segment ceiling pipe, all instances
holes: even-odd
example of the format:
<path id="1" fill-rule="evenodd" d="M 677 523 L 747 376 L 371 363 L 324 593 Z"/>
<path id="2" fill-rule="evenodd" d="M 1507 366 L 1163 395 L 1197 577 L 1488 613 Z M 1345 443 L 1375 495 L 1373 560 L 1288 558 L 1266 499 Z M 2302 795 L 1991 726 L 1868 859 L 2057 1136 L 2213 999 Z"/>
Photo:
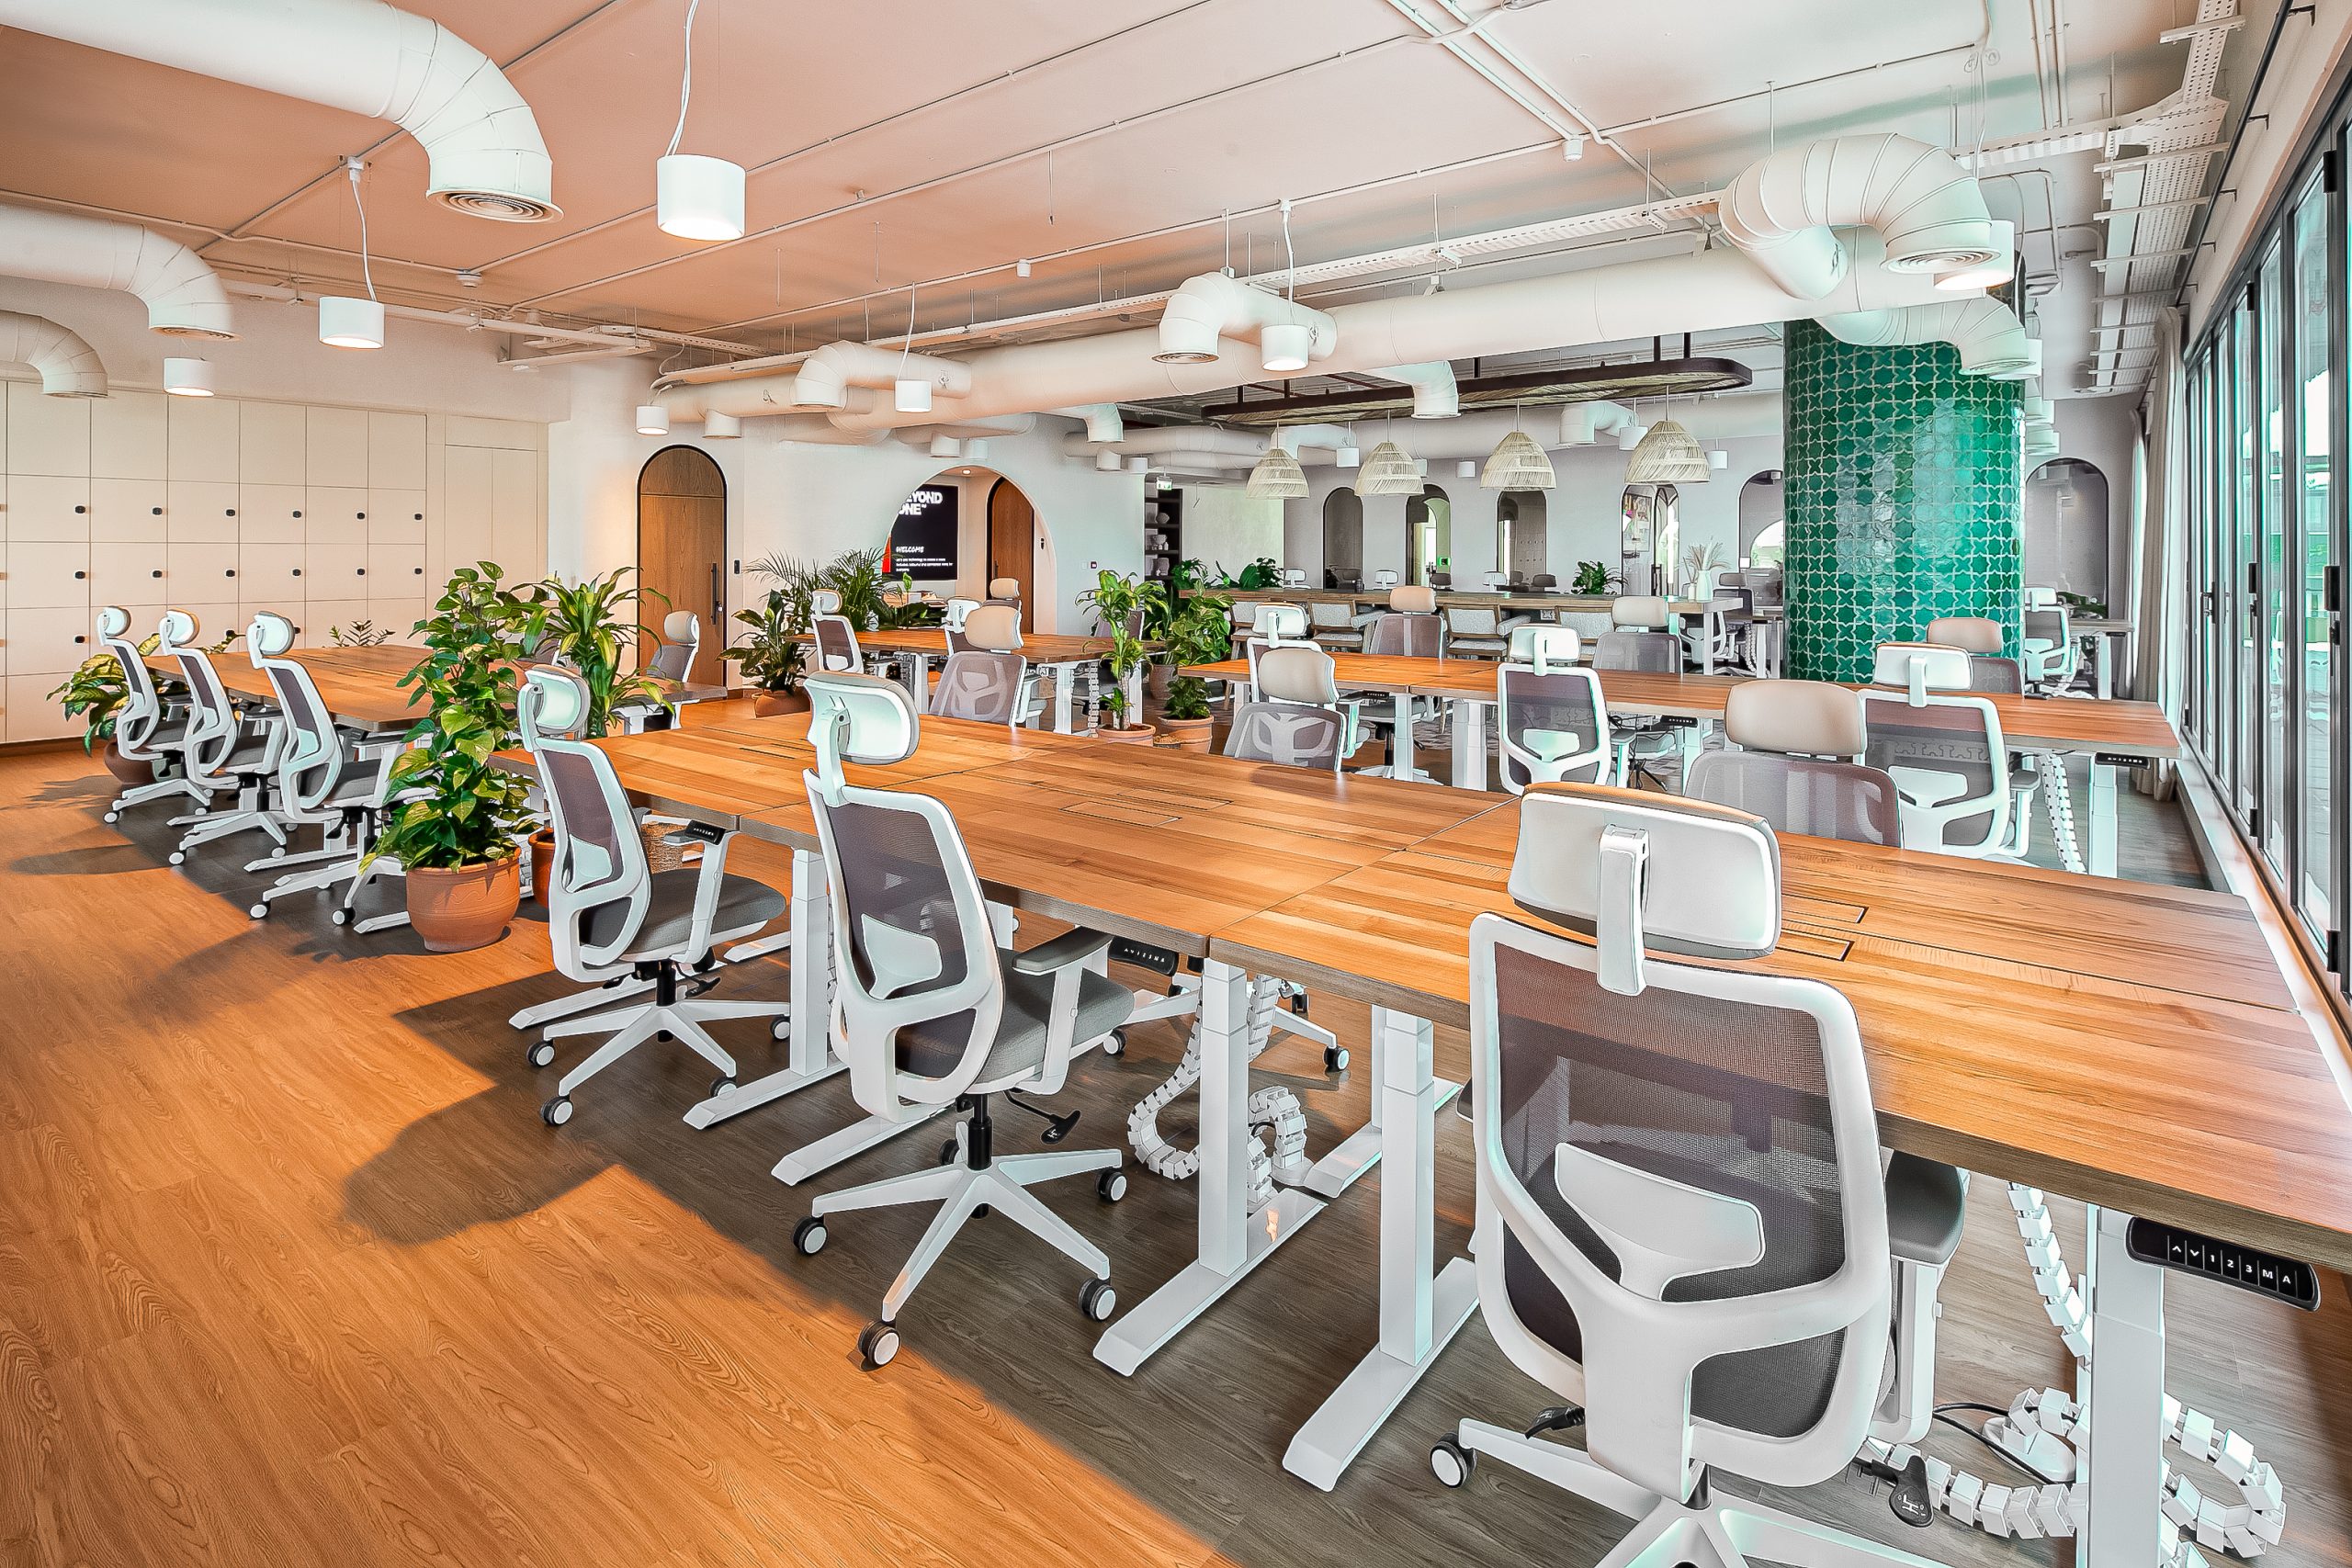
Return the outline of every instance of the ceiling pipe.
<path id="1" fill-rule="evenodd" d="M 1895 272 L 1945 272 L 1986 262 L 1996 252 L 1992 221 L 1975 180 L 1945 152 L 1908 137 L 1887 134 L 1834 138 L 1779 150 L 1745 170 L 1723 195 L 1717 210 L 1724 233 L 1786 291 L 1802 299 L 1824 299 L 1857 260 L 1836 231 L 1838 228 L 1869 227 L 1884 241 L 1884 266 Z"/>
<path id="2" fill-rule="evenodd" d="M 495 64 L 441 24 L 372 0 L 0 0 L 0 24 L 401 124 L 429 156 L 428 195 L 461 213 L 507 221 L 540 221 L 560 215 L 551 197 L 551 164 L 530 108 Z"/>
<path id="3" fill-rule="evenodd" d="M 133 293 L 147 306 L 150 329 L 171 335 L 220 339 L 235 338 L 227 292 L 210 267 L 184 244 L 135 224 L 62 212 L 0 206 L 0 272 L 10 276 Z"/>
<path id="4" fill-rule="evenodd" d="M 1871 346 L 1947 342 L 1958 349 L 1963 372 L 2000 379 L 2019 379 L 2039 370 L 2040 358 L 2019 319 L 1996 299 L 1981 298 L 1862 313 L 1828 313 L 1818 318 L 1823 327 L 1844 343 Z"/>
<path id="5" fill-rule="evenodd" d="M 928 380 L 937 396 L 964 398 L 971 389 L 971 367 L 964 362 L 872 347 L 863 343 L 837 342 L 820 347 L 801 363 L 796 373 L 797 403 L 804 408 L 833 410 L 845 408 L 851 388 L 890 389 L 899 380 Z"/>
<path id="6" fill-rule="evenodd" d="M 1221 355 L 1220 339 L 1257 341 L 1261 348 L 1260 369 L 1278 370 L 1277 354 L 1287 354 L 1299 363 L 1288 367 L 1295 369 L 1329 357 L 1337 344 L 1333 317 L 1217 272 L 1188 278 L 1170 297 L 1157 330 L 1157 345 L 1149 357 L 1164 365 L 1187 365 L 1214 362 Z"/>
<path id="7" fill-rule="evenodd" d="M 1053 413 L 1084 420 L 1086 428 L 1086 439 L 1092 443 L 1118 443 L 1124 435 L 1124 415 L 1115 403 L 1099 403 L 1090 405 L 1068 407 L 1046 411 Z"/>
<path id="8" fill-rule="evenodd" d="M 960 441 L 981 440 L 996 436 L 1026 434 L 1035 428 L 1036 417 L 1034 413 L 956 423 L 933 423 L 899 428 L 893 434 L 910 445 L 922 446 L 940 436 Z"/>
<path id="9" fill-rule="evenodd" d="M 32 314 L 0 310 L 0 363 L 20 364 L 40 371 L 43 393 L 51 397 L 100 398 L 107 396 L 108 385 L 103 364 L 85 341 L 63 326 Z"/>
<path id="10" fill-rule="evenodd" d="M 1618 403 L 1589 402 L 1487 409 L 1397 432 L 1396 439 L 1414 457 L 1440 461 L 1484 457 L 1513 430 L 1525 433 L 1549 452 L 1591 446 L 1594 428 L 1610 433 L 1633 424 L 1633 412 Z M 1158 427 L 1166 436 L 1151 468 L 1213 468 L 1223 472 L 1251 468 L 1267 445 L 1257 433 L 1221 427 Z M 1694 407 L 1678 411 L 1676 418 L 1702 440 L 1725 440 L 1777 434 L 1781 428 L 1781 400 L 1773 393 L 1706 396 Z M 1385 422 L 1366 421 L 1353 432 L 1339 426 L 1296 426 L 1261 434 L 1286 436 L 1295 429 L 1305 436 L 1294 453 L 1307 467 L 1335 464 L 1338 438 L 1351 435 L 1369 446 Z M 1071 439 L 1064 446 L 1071 456 L 1083 456 L 1091 449 Z"/>
<path id="11" fill-rule="evenodd" d="M 1450 418 L 1459 414 L 1458 387 L 1451 362 L 1446 360 L 1435 360 L 1419 364 L 1394 366 L 1376 369 L 1371 374 L 1410 387 L 1413 398 L 1412 420 L 1431 420 Z"/>

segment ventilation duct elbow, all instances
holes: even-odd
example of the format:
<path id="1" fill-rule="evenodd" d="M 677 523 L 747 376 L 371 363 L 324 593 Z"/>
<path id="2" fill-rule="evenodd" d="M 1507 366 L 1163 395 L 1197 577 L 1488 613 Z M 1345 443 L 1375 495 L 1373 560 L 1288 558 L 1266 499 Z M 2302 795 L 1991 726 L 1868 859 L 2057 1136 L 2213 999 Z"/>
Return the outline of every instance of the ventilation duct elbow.
<path id="1" fill-rule="evenodd" d="M 1219 273 L 1196 276 L 1183 283 L 1170 299 L 1158 329 L 1159 348 L 1152 357 L 1161 364 L 1198 364 L 1216 361 L 1222 353 L 1220 338 L 1259 341 L 1268 370 L 1293 369 L 1329 357 L 1338 344 L 1332 317 Z"/>
<path id="2" fill-rule="evenodd" d="M 234 338 L 227 293 L 209 265 L 186 246 L 137 224 L 22 208 L 0 208 L 0 271 L 11 276 L 133 293 L 147 306 L 151 329 L 167 334 L 220 339 Z"/>
<path id="3" fill-rule="evenodd" d="M 40 371 L 44 394 L 56 397 L 100 398 L 107 395 L 108 384 L 102 362 L 85 342 L 68 329 L 38 316 L 0 310 L 0 362 L 21 364 Z"/>
<path id="4" fill-rule="evenodd" d="M 1783 288 L 1800 299 L 1821 299 L 1835 288 L 1855 261 L 1835 229 L 1868 227 L 1884 241 L 1884 266 L 1895 272 L 1944 272 L 1989 261 L 1996 247 L 1993 224 L 1975 180 L 1944 152 L 1906 136 L 1886 134 L 1841 137 L 1783 149 L 1747 167 L 1726 191 L 1718 209 L 1724 233 Z"/>
<path id="5" fill-rule="evenodd" d="M 1098 445 L 1118 443 L 1124 435 L 1124 420 L 1121 411 L 1114 402 L 1058 408 L 1048 412 L 1065 416 L 1081 419 L 1085 423 L 1085 441 Z"/>
<path id="6" fill-rule="evenodd" d="M 901 379 L 926 381 L 935 394 L 951 398 L 967 397 L 972 387 L 970 367 L 959 361 L 876 348 L 865 344 L 844 341 L 825 344 L 803 362 L 797 373 L 795 400 L 798 407 L 836 411 L 847 408 L 850 388 L 889 389 Z"/>
<path id="7" fill-rule="evenodd" d="M 299 5 L 245 0 L 109 0 L 101 6 L 50 0 L 0 0 L 2 24 L 400 124 L 424 147 L 429 159 L 428 195 L 460 212 L 507 221 L 538 221 L 560 215 L 551 197 L 551 164 L 530 108 L 495 64 L 441 24 L 374 0 L 304 0 Z"/>
<path id="8" fill-rule="evenodd" d="M 1413 407 L 1410 417 L 1419 421 L 1453 418 L 1460 412 L 1456 379 L 1450 361 L 1442 360 L 1390 367 L 1374 369 L 1371 374 L 1408 386 L 1413 394 Z"/>
<path id="9" fill-rule="evenodd" d="M 2039 344 L 2029 337 L 2018 317 L 1997 299 L 1983 298 L 1862 312 L 1824 314 L 1819 324 L 1842 341 L 1866 347 L 1949 342 L 1958 350 L 1964 373 L 1998 379 L 2018 379 L 2039 371 Z"/>

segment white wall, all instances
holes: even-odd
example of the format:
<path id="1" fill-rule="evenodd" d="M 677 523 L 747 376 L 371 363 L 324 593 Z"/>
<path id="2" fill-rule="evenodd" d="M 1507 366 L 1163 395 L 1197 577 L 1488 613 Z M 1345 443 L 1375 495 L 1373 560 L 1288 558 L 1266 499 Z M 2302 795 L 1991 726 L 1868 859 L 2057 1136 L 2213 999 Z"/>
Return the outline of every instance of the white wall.
<path id="1" fill-rule="evenodd" d="M 1182 487 L 1182 555 L 1201 561 L 1212 577 L 1220 567 L 1235 574 L 1261 556 L 1283 557 L 1284 549 L 1285 503 L 1272 499 L 1249 496 L 1239 485 L 1191 484 Z"/>

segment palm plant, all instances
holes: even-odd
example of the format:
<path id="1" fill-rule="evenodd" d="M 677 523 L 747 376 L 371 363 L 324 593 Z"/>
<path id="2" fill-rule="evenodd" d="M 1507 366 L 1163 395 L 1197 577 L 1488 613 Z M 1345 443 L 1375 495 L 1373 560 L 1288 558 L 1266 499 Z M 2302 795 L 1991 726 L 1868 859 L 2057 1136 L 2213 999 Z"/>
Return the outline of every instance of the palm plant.
<path id="1" fill-rule="evenodd" d="M 591 694 L 585 735 L 593 739 L 606 735 L 614 705 L 659 697 L 659 687 L 649 676 L 621 671 L 624 649 L 645 630 L 634 617 L 645 592 L 624 581 L 634 574 L 634 568 L 619 568 L 605 575 L 567 584 L 560 576 L 533 585 L 526 597 L 541 615 L 542 640 L 537 650 L 539 657 L 558 660 L 580 674 Z"/>
<path id="2" fill-rule="evenodd" d="M 807 645 L 801 639 L 809 627 L 805 609 L 796 610 L 792 594 L 783 586 L 769 591 L 761 607 L 738 610 L 734 618 L 752 629 L 739 641 L 724 650 L 723 657 L 735 661 L 746 681 L 765 692 L 783 694 L 797 688 L 805 660 Z"/>
<path id="3" fill-rule="evenodd" d="M 883 547 L 846 552 L 826 565 L 818 575 L 817 586 L 832 591 L 840 597 L 840 612 L 857 631 L 876 630 L 888 607 L 884 586 L 886 579 L 882 570 Z"/>
<path id="4" fill-rule="evenodd" d="M 1210 717 L 1207 682 L 1201 677 L 1182 673 L 1186 667 L 1216 662 L 1229 656 L 1231 649 L 1230 599 L 1204 592 L 1195 592 L 1169 620 L 1162 636 L 1170 661 L 1178 671 L 1170 685 L 1164 714 L 1170 719 L 1193 720 Z"/>

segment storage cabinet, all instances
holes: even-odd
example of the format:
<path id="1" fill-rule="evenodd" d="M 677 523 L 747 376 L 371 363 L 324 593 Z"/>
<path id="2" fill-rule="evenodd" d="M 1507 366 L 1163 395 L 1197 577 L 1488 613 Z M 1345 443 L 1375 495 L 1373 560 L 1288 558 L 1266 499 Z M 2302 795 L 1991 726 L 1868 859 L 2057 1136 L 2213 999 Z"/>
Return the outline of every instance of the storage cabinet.
<path id="1" fill-rule="evenodd" d="M 368 414 L 368 468 L 366 482 L 372 487 L 422 491 L 426 487 L 427 421 L 422 414 L 372 412 Z"/>
<path id="2" fill-rule="evenodd" d="M 301 544 L 305 538 L 309 492 L 301 483 L 239 484 L 239 537 L 242 544 Z"/>
<path id="3" fill-rule="evenodd" d="M 117 391 L 90 404 L 90 474 L 93 479 L 124 479 L 159 480 L 166 477 L 167 397 L 163 393 Z"/>
<path id="4" fill-rule="evenodd" d="M 308 409 L 300 404 L 243 403 L 239 430 L 239 460 L 236 477 L 243 485 L 301 486 L 307 480 Z"/>
<path id="5" fill-rule="evenodd" d="M 9 474 L 85 479 L 90 473 L 90 409 L 95 400 L 45 396 L 34 381 L 6 382 L 7 433 L 6 467 Z"/>
<path id="6" fill-rule="evenodd" d="M 89 490 L 88 536 L 95 546 L 121 541 L 159 542 L 166 538 L 168 490 L 161 479 L 93 478 Z"/>
<path id="7" fill-rule="evenodd" d="M 423 489 L 384 489 L 370 486 L 365 508 L 367 535 L 369 543 L 398 543 L 423 546 L 425 540 L 424 495 Z"/>
<path id="8" fill-rule="evenodd" d="M 90 546 L 91 568 L 88 600 L 93 616 L 99 606 L 165 601 L 168 597 L 168 547 L 162 540 L 113 542 Z"/>
<path id="9" fill-rule="evenodd" d="M 10 611 L 25 608 L 86 607 L 89 600 L 90 547 L 85 543 L 51 543 L 11 541 L 6 561 L 6 603 Z"/>
<path id="10" fill-rule="evenodd" d="M 10 677 L 29 674 L 49 676 L 50 686 L 79 665 L 96 648 L 95 632 L 85 604 L 68 607 L 11 608 L 7 617 L 6 669 Z"/>
<path id="11" fill-rule="evenodd" d="M 313 486 L 365 487 L 368 482 L 368 416 L 365 412 L 314 407 L 308 410 L 306 481 Z"/>
<path id="12" fill-rule="evenodd" d="M 90 482 L 86 478 L 10 474 L 5 515 L 6 538 L 12 542 L 86 542 L 90 536 Z"/>
<path id="13" fill-rule="evenodd" d="M 172 542 L 234 544 L 240 538 L 239 486 L 232 482 L 174 480 L 167 483 L 165 504 L 166 538 Z"/>
<path id="14" fill-rule="evenodd" d="M 247 604 L 256 603 L 289 615 L 308 598 L 308 579 L 305 572 L 305 547 L 300 543 L 254 543 L 249 539 L 239 547 L 241 598 Z"/>
<path id="15" fill-rule="evenodd" d="M 166 575 L 167 603 L 234 603 L 243 596 L 238 575 L 240 547 L 234 542 L 186 542 L 175 538 L 167 547 Z"/>
<path id="16" fill-rule="evenodd" d="M 0 716 L 5 716 L 7 738 L 12 740 L 32 740 L 78 736 L 84 732 L 84 718 L 66 716 L 61 706 L 45 694 L 62 680 L 62 673 L 6 676 L 5 683 L 5 710 L 0 710 Z"/>
<path id="17" fill-rule="evenodd" d="M 322 486 L 314 484 L 309 487 L 309 504 L 305 519 L 305 543 L 364 545 L 368 538 L 368 491 L 363 487 Z"/>
<path id="18" fill-rule="evenodd" d="M 305 597 L 310 600 L 340 599 L 366 599 L 368 585 L 367 580 L 368 547 L 363 544 L 322 544 L 313 542 L 305 546 Z"/>
<path id="19" fill-rule="evenodd" d="M 239 477 L 240 444 L 240 404 L 232 399 L 169 397 L 165 477 L 171 480 L 235 483 Z"/>

